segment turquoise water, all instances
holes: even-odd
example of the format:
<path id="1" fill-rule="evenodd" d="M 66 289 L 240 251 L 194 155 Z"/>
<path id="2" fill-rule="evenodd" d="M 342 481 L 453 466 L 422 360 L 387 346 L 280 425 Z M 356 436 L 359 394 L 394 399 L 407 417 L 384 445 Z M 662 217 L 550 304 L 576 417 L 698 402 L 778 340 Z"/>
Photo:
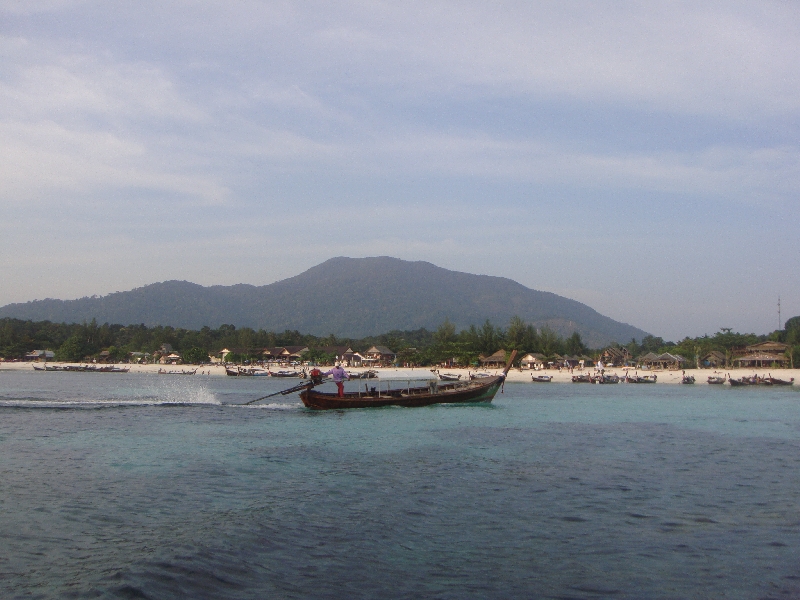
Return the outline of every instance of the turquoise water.
<path id="1" fill-rule="evenodd" d="M 508 384 L 491 405 L 375 409 L 316 413 L 303 409 L 296 395 L 267 400 L 264 406 L 236 406 L 292 383 L 258 379 L 0 371 L 0 598 L 421 598 L 792 598 L 800 595 L 800 390 L 667 385 L 613 386 Z"/>

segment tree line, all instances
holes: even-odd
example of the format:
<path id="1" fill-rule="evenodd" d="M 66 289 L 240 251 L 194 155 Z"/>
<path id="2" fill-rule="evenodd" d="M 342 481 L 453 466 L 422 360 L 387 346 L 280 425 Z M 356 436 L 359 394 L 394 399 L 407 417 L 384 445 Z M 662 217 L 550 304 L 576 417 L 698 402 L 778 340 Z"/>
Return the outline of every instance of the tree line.
<path id="1" fill-rule="evenodd" d="M 33 349 L 54 350 L 57 360 L 78 362 L 107 350 L 112 360 L 123 361 L 133 352 L 155 353 L 165 342 L 186 358 L 198 363 L 205 357 L 224 348 L 235 349 L 240 360 L 258 359 L 264 347 L 307 346 L 312 350 L 308 357 L 327 359 L 319 349 L 328 346 L 348 346 L 360 353 L 375 345 L 387 346 L 398 354 L 398 362 L 421 365 L 439 364 L 453 359 L 462 366 L 476 363 L 479 356 L 493 353 L 499 349 L 518 350 L 521 355 L 529 352 L 551 357 L 558 355 L 594 357 L 601 349 L 588 349 L 576 331 L 565 338 L 547 326 L 538 328 L 515 315 L 504 328 L 487 321 L 481 326 L 471 326 L 460 331 L 447 318 L 434 332 L 423 328 L 410 331 L 392 331 L 381 335 L 356 338 L 303 334 L 293 329 L 279 333 L 225 324 L 215 328 L 205 327 L 195 330 L 162 326 L 99 324 L 94 320 L 89 323 L 74 324 L 26 321 L 10 318 L 0 319 L 0 356 L 6 359 L 22 358 Z M 741 334 L 724 328 L 712 336 L 685 338 L 677 343 L 646 335 L 641 341 L 632 340 L 625 346 L 633 357 L 650 352 L 679 354 L 691 362 L 715 349 L 729 356 L 748 345 L 767 340 L 786 342 L 800 355 L 800 316 L 786 321 L 785 328 L 767 335 Z"/>

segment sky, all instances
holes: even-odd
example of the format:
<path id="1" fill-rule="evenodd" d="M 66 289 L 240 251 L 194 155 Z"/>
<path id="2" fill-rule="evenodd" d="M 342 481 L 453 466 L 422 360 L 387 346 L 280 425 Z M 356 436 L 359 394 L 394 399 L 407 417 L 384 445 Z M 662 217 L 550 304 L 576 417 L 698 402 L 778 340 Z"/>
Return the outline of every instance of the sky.
<path id="1" fill-rule="evenodd" d="M 549 2 L 341 2 L 0 0 L 0 305 L 49 297 L 67 299 L 120 291 L 175 278 L 205 285 L 266 284 L 292 276 L 335 256 L 393 256 L 466 272 L 502 276 L 586 303 L 601 313 L 670 340 L 713 333 L 724 327 L 762 334 L 778 328 L 778 297 L 783 320 L 800 313 L 800 3 L 791 1 Z"/>

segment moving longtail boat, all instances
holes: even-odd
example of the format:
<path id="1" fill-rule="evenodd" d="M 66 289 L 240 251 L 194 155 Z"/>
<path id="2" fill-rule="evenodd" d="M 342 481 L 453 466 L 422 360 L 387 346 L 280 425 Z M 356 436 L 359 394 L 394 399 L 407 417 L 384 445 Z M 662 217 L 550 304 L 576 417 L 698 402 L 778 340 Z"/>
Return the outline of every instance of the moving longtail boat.
<path id="1" fill-rule="evenodd" d="M 503 384 L 517 353 L 514 349 L 501 375 L 467 381 L 448 382 L 441 385 L 437 380 L 432 380 L 425 386 L 412 387 L 408 385 L 402 388 L 384 390 L 367 387 L 366 391 L 346 392 L 342 398 L 335 393 L 316 392 L 313 388 L 316 383 L 312 380 L 300 394 L 300 398 L 306 407 L 317 410 L 397 406 L 414 407 L 443 404 L 491 402 Z"/>

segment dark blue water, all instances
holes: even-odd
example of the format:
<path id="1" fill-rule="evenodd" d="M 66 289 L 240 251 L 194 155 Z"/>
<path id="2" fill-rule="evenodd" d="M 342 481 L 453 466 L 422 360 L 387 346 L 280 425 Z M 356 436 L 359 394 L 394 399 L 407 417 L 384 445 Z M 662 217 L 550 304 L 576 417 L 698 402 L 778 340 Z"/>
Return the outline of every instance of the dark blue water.
<path id="1" fill-rule="evenodd" d="M 104 374 L 0 372 L 0 597 L 7 598 L 795 598 L 800 597 L 800 397 L 796 389 L 735 389 L 704 386 L 605 386 L 509 384 L 492 405 L 377 409 L 315 413 L 304 410 L 296 396 L 270 400 L 265 407 L 232 406 L 289 385 L 273 380 Z"/>

